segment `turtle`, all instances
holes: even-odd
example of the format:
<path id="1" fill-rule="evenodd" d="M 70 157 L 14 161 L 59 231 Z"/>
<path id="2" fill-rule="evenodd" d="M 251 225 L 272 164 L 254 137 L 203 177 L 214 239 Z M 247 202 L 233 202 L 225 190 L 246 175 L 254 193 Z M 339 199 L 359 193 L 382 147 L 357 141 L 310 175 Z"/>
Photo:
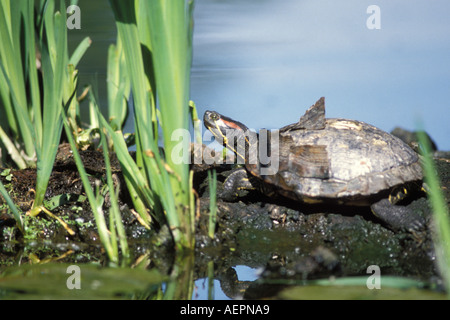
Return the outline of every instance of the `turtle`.
<path id="1" fill-rule="evenodd" d="M 258 188 L 268 195 L 278 195 L 301 203 L 314 204 L 318 203 L 357 206 L 370 206 L 372 212 L 394 230 L 418 231 L 424 228 L 425 220 L 421 215 L 400 204 L 410 194 L 409 190 L 421 188 L 423 176 L 419 155 L 400 139 L 376 127 L 361 121 L 337 118 L 325 118 L 325 98 L 322 97 L 304 113 L 298 122 L 283 127 L 278 130 L 265 130 L 269 137 L 262 142 L 261 129 L 258 135 L 239 122 L 213 111 L 206 111 L 204 115 L 204 123 L 208 130 L 225 146 L 235 153 L 237 159 L 242 161 L 244 166 L 230 175 L 225 181 L 223 194 L 226 198 L 241 188 Z M 267 164 L 253 147 L 259 144 L 267 144 L 266 149 L 275 150 L 278 162 L 277 171 L 266 170 Z M 270 148 L 274 136 L 278 138 L 277 149 Z M 236 147 L 236 141 L 243 141 L 245 149 Z"/>

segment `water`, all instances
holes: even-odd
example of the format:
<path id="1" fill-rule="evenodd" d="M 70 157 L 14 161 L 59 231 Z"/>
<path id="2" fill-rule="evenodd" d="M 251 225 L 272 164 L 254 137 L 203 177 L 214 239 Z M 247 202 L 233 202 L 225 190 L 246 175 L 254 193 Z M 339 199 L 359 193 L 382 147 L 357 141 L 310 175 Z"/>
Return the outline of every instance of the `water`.
<path id="1" fill-rule="evenodd" d="M 107 108 L 106 73 L 108 49 L 111 44 L 115 44 L 116 40 L 116 30 L 114 16 L 107 0 L 92 1 L 80 0 L 78 4 L 81 11 L 81 30 L 76 29 L 68 30 L 69 46 L 69 52 L 72 52 L 79 43 L 86 37 L 90 37 L 92 41 L 91 45 L 83 57 L 78 66 L 79 74 L 79 87 L 83 87 L 87 85 L 92 85 L 97 89 L 99 100 L 98 102 L 102 110 L 106 112 Z M 85 100 L 80 106 L 82 113 L 83 122 L 88 120 L 88 102 Z"/>
<path id="2" fill-rule="evenodd" d="M 450 150 L 449 107 L 450 62 L 448 55 L 450 43 L 449 22 L 446 14 L 450 8 L 450 3 L 443 0 L 436 0 L 431 4 L 426 0 L 415 1 L 413 6 L 407 1 L 392 3 L 385 0 L 377 1 L 381 11 L 381 30 L 369 30 L 366 26 L 368 1 L 353 0 L 344 2 L 287 0 L 239 1 L 196 0 L 195 13 L 194 56 L 192 72 L 191 97 L 196 103 L 200 115 L 209 108 L 237 119 L 253 128 L 277 128 L 296 121 L 306 109 L 322 96 L 326 97 L 327 116 L 363 120 L 389 132 L 397 125 L 414 130 L 417 119 L 421 119 L 441 150 Z M 106 111 L 106 60 L 108 47 L 116 38 L 114 19 L 107 0 L 92 1 L 80 0 L 79 4 L 82 14 L 82 29 L 69 31 L 71 48 L 87 35 L 94 41 L 79 65 L 81 85 L 95 83 L 98 89 L 102 108 Z M 256 269 L 237 264 L 234 268 L 240 281 L 254 281 L 257 277 Z M 195 281 L 194 299 L 208 299 L 208 279 L 202 278 Z M 229 299 L 221 289 L 219 281 L 214 279 L 214 299 Z M 132 130 L 131 120 L 127 125 L 128 130 Z"/>
<path id="3" fill-rule="evenodd" d="M 298 120 L 305 110 L 322 96 L 326 97 L 327 116 L 355 119 L 367 122 L 389 132 L 397 125 L 413 131 L 419 118 L 442 150 L 450 150 L 449 102 L 450 94 L 450 58 L 448 54 L 450 47 L 450 24 L 447 14 L 450 4 L 442 0 L 431 3 L 424 1 L 406 2 L 376 1 L 381 11 L 381 30 L 369 30 L 365 24 L 370 15 L 365 12 L 372 2 L 355 0 L 345 2 L 329 1 L 268 0 L 264 1 L 222 1 L 200 0 L 196 2 L 194 44 L 194 61 L 192 73 L 192 99 L 196 102 L 200 114 L 207 109 L 213 109 L 241 121 L 251 128 L 277 128 Z"/>
<path id="4" fill-rule="evenodd" d="M 238 265 L 233 268 L 237 275 L 238 281 L 254 281 L 258 279 L 258 270 L 244 265 Z M 192 298 L 194 300 L 208 300 L 208 278 L 202 278 L 195 281 L 195 286 Z M 231 300 L 231 298 L 224 293 L 221 287 L 220 281 L 215 279 L 213 282 L 213 296 L 215 300 Z"/>
<path id="5" fill-rule="evenodd" d="M 381 30 L 368 30 L 366 22 L 370 15 L 366 13 L 370 1 L 351 0 L 344 2 L 301 0 L 227 1 L 197 0 L 195 9 L 194 54 L 191 82 L 191 97 L 196 103 L 200 115 L 209 108 L 238 119 L 252 128 L 278 128 L 298 120 L 305 110 L 322 96 L 326 97 L 327 116 L 355 119 L 367 122 L 389 132 L 398 125 L 413 131 L 420 119 L 441 150 L 450 150 L 450 126 L 448 126 L 450 105 L 450 58 L 448 54 L 450 47 L 450 22 L 446 14 L 450 9 L 450 3 L 444 0 L 428 1 L 402 2 L 377 1 L 381 11 Z M 80 64 L 80 84 L 97 82 L 102 107 L 105 111 L 107 104 L 105 87 L 107 49 L 116 36 L 113 16 L 107 0 L 93 1 L 80 0 L 79 4 L 82 12 L 82 29 L 69 31 L 70 40 L 76 43 L 88 34 L 94 42 Z M 126 129 L 132 130 L 131 120 Z"/>

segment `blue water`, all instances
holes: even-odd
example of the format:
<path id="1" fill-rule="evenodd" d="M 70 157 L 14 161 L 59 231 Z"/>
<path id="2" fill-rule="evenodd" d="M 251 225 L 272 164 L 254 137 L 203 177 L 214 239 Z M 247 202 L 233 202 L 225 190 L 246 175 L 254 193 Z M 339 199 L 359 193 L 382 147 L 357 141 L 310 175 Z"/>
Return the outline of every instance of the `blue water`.
<path id="1" fill-rule="evenodd" d="M 396 125 L 414 131 L 419 120 L 441 150 L 450 150 L 450 18 L 450 1 L 444 0 L 389 1 L 375 0 L 380 9 L 380 29 L 367 29 L 367 8 L 375 1 L 355 0 L 340 1 L 286 0 L 196 0 L 194 39 L 194 54 L 191 80 L 191 99 L 195 101 L 200 115 L 209 108 L 241 121 L 251 128 L 278 128 L 298 120 L 305 110 L 322 96 L 326 97 L 326 116 L 361 120 L 390 132 Z M 79 4 L 82 12 L 82 31 L 69 31 L 69 39 L 78 42 L 88 34 L 94 42 L 80 64 L 80 85 L 97 82 L 102 107 L 106 111 L 106 58 L 108 46 L 115 41 L 115 25 L 107 0 L 95 1 L 80 0 Z M 208 299 L 207 279 L 198 279 L 193 299 Z M 235 266 L 239 280 L 256 279 L 255 270 L 244 266 Z M 220 282 L 214 280 L 214 299 L 228 299 L 220 288 Z M 125 128 L 132 130 L 131 119 Z"/>
<path id="2" fill-rule="evenodd" d="M 258 279 L 258 270 L 244 265 L 238 265 L 233 268 L 236 272 L 239 281 L 254 281 Z M 197 300 L 208 300 L 208 278 L 202 278 L 195 281 L 195 286 L 193 294 L 192 299 Z M 231 298 L 237 298 L 235 297 L 229 297 L 222 291 L 219 280 L 214 280 L 213 291 L 213 298 L 216 300 L 231 300 Z"/>
<path id="3" fill-rule="evenodd" d="M 352 0 L 343 1 L 283 0 L 226 0 L 196 0 L 195 11 L 194 50 L 191 90 L 191 97 L 196 103 L 200 116 L 206 109 L 213 109 L 240 120 L 252 129 L 277 128 L 296 121 L 318 98 L 325 95 L 327 116 L 355 119 L 367 122 L 389 132 L 397 125 L 413 131 L 420 119 L 441 150 L 450 150 L 450 19 L 450 2 L 446 0 L 387 1 L 383 0 L 375 1 L 380 9 L 380 30 L 369 30 L 366 25 L 368 7 L 374 1 Z M 92 1 L 80 0 L 82 30 L 69 30 L 69 39 L 75 44 L 88 34 L 94 42 L 80 64 L 80 85 L 97 82 L 102 107 L 106 111 L 106 58 L 108 46 L 115 41 L 115 23 L 107 0 Z M 132 131 L 132 120 L 126 128 Z"/>
<path id="4" fill-rule="evenodd" d="M 386 131 L 391 131 L 396 125 L 413 131 L 420 120 L 441 150 L 450 150 L 450 32 L 450 2 L 444 0 L 428 1 L 375 1 L 380 9 L 380 30 L 367 29 L 366 22 L 370 15 L 365 11 L 373 1 L 352 0 L 348 1 L 277 0 L 253 1 L 227 1 L 197 0 L 195 11 L 194 53 L 191 97 L 196 103 L 200 114 L 210 108 L 241 121 L 251 128 L 276 128 L 297 121 L 304 111 L 322 96 L 326 97 L 326 116 L 356 119 L 370 123 Z"/>

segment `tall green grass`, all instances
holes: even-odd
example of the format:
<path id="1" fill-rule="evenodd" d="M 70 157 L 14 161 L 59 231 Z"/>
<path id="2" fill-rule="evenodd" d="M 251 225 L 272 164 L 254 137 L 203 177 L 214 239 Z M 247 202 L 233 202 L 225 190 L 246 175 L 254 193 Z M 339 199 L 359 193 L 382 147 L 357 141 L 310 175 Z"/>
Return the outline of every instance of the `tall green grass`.
<path id="1" fill-rule="evenodd" d="M 119 38 L 123 48 L 127 71 L 131 84 L 134 106 L 136 141 L 136 162 L 128 154 L 122 133 L 114 132 L 103 119 L 102 123 L 108 130 L 114 142 L 114 146 L 123 169 L 126 182 L 133 197 L 135 206 L 140 214 L 145 220 L 149 221 L 147 209 L 150 209 L 153 221 L 160 225 L 169 224 L 177 249 L 194 248 L 194 209 L 191 204 L 193 195 L 190 188 L 190 179 L 188 161 L 180 161 L 189 154 L 179 156 L 179 150 L 189 151 L 189 140 L 174 138 L 173 133 L 179 129 L 189 130 L 189 80 L 192 55 L 192 19 L 193 1 L 178 0 L 168 1 L 159 0 L 151 1 L 131 1 L 109 0 L 115 16 Z M 161 133 L 164 149 L 164 155 L 160 150 L 158 142 Z"/>
<path id="2" fill-rule="evenodd" d="M 128 1 L 110 0 L 115 17 L 118 31 L 118 40 L 115 46 L 111 46 L 108 55 L 108 82 L 109 120 L 105 119 L 93 105 L 91 114 L 97 126 L 104 129 L 112 142 L 108 144 L 116 153 L 123 170 L 125 180 L 135 207 L 145 224 L 158 226 L 169 225 L 177 250 L 194 247 L 195 201 L 192 191 L 192 174 L 189 170 L 189 138 L 183 134 L 189 132 L 189 106 L 190 70 L 192 57 L 193 1 L 178 0 L 170 1 Z M 77 158 L 76 139 L 80 129 L 77 96 L 77 64 L 91 43 L 87 37 L 69 58 L 68 54 L 65 1 L 59 0 L 59 11 L 54 1 L 42 1 L 37 4 L 37 15 L 32 1 L 0 1 L 0 91 L 1 101 L 0 116 L 0 144 L 8 150 L 8 157 L 1 157 L 4 163 L 12 161 L 19 168 L 37 166 L 36 197 L 30 214 L 35 215 L 40 212 L 60 140 L 63 126 Z M 86 191 L 97 221 L 103 244 L 109 257 L 117 257 L 115 232 L 119 232 L 119 241 L 123 235 L 117 223 L 120 218 L 115 205 L 111 216 L 112 225 L 107 229 L 99 203 L 98 198 L 84 181 Z M 131 158 L 121 129 L 127 114 L 126 104 L 131 89 L 134 106 L 134 116 L 136 136 L 136 159 Z M 102 147 L 106 150 L 106 140 L 101 129 Z M 80 172 L 84 177 L 82 164 L 78 158 L 77 165 Z M 39 73 L 42 73 L 42 89 L 39 85 Z M 122 251 L 127 244 L 121 243 Z"/>
<path id="3" fill-rule="evenodd" d="M 104 214 L 103 206 L 104 198 L 97 190 L 97 195 L 90 184 L 88 176 L 84 167 L 75 142 L 67 117 L 63 111 L 63 122 L 66 134 L 72 150 L 77 168 L 80 174 L 81 179 L 93 213 L 101 241 L 106 252 L 110 262 L 115 265 L 119 265 L 119 249 L 116 243 L 120 243 L 123 258 L 122 261 L 125 265 L 129 263 L 130 254 L 123 224 L 121 218 L 118 202 L 118 197 L 113 182 L 111 167 L 110 162 L 108 145 L 105 134 L 100 129 L 101 144 L 105 161 L 107 184 L 110 197 L 111 207 L 109 212 L 110 222 L 108 227 Z M 96 100 L 91 92 L 91 101 L 95 104 L 96 116 L 100 115 L 99 107 L 96 104 Z"/>
<path id="4" fill-rule="evenodd" d="M 9 206 L 18 227 L 21 232 L 24 233 L 24 223 L 21 214 L 19 210 L 16 206 L 14 202 L 9 195 L 4 185 L 0 179 L 0 195 L 2 195 L 8 205 Z"/>
<path id="5" fill-rule="evenodd" d="M 437 261 L 447 292 L 449 298 L 450 296 L 450 221 L 448 208 L 440 186 L 440 182 L 432 156 L 431 146 L 429 140 L 424 131 L 420 130 L 418 132 L 418 136 L 422 158 L 422 162 L 424 173 L 424 180 L 428 187 L 428 196 L 433 212 L 433 226 L 432 233 L 435 246 Z"/>
<path id="6" fill-rule="evenodd" d="M 114 44 L 110 45 L 108 52 L 107 79 L 108 105 L 108 115 L 111 126 L 114 130 L 118 130 L 122 128 L 126 119 L 128 114 L 127 101 L 130 90 L 130 81 L 127 72 L 123 48 L 123 47 L 119 36 L 115 45 Z"/>
<path id="7" fill-rule="evenodd" d="M 208 226 L 208 234 L 211 239 L 215 238 L 214 237 L 216 225 L 217 209 L 217 201 L 216 197 L 217 193 L 217 174 L 215 169 L 213 169 L 208 171 L 208 176 L 210 199 L 210 204 Z"/>
<path id="8" fill-rule="evenodd" d="M 31 164 L 35 164 L 36 159 L 33 127 L 30 122 L 32 116 L 42 123 L 40 106 L 40 97 L 36 64 L 33 6 L 33 2 L 0 1 L 0 39 L 2 44 L 0 48 L 0 88 L 2 109 L 0 108 L 1 118 L 1 136 L 2 142 L 12 159 L 20 169 Z M 42 131 L 42 124 L 35 129 L 39 135 Z M 26 81 L 30 82 L 30 89 L 27 93 Z M 22 31 L 26 37 L 21 40 Z M 14 142 L 19 141 L 19 146 Z"/>
<path id="9" fill-rule="evenodd" d="M 0 1 L 0 10 L 0 83 L 0 143 L 8 152 L 9 157 L 18 168 L 37 167 L 37 176 L 34 205 L 31 213 L 36 216 L 42 205 L 60 140 L 62 128 L 61 105 L 70 104 L 72 108 L 76 108 L 76 99 L 77 73 L 76 66 L 91 42 L 86 37 L 70 57 L 68 52 L 65 2 L 61 0 L 59 4 L 60 12 L 56 10 L 55 1 L 40 1 L 36 7 L 38 13 L 35 20 L 35 1 Z M 42 72 L 42 91 L 39 84 L 39 72 Z"/>

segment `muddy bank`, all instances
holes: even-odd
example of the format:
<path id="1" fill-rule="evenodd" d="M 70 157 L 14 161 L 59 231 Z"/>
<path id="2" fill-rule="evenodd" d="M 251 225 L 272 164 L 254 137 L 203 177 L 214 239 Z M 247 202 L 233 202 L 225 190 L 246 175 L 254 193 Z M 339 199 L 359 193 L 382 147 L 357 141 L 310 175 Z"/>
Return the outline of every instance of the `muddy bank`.
<path id="1" fill-rule="evenodd" d="M 260 269 L 260 280 L 286 279 L 307 280 L 337 276 L 365 275 L 369 265 L 378 265 L 384 274 L 412 277 L 439 285 L 439 274 L 434 263 L 435 257 L 429 227 L 423 232 L 416 234 L 392 230 L 371 214 L 369 207 L 307 206 L 284 199 L 267 197 L 258 190 L 243 191 L 232 201 L 217 198 L 217 225 L 215 239 L 207 237 L 207 229 L 209 213 L 209 190 L 207 175 L 208 166 L 196 166 L 194 184 L 199 197 L 199 219 L 197 225 L 196 278 L 206 277 L 208 261 L 214 261 L 214 277 L 220 281 L 223 291 L 231 297 L 260 298 L 273 295 L 284 286 L 265 285 L 264 281 L 254 282 L 239 281 L 233 267 L 239 264 Z M 74 262 L 79 263 L 90 262 L 105 263 L 105 256 L 100 244 L 93 216 L 74 163 L 67 146 L 61 146 L 46 196 L 46 206 L 69 225 L 75 232 L 74 236 L 69 235 L 59 222 L 42 214 L 37 218 L 25 217 L 28 227 L 27 233 L 23 235 L 19 232 L 5 204 L 1 204 L 0 225 L 0 268 L 29 262 L 48 261 Z M 146 230 L 131 212 L 131 203 L 124 185 L 117 161 L 113 159 L 116 183 L 120 185 L 120 207 L 133 255 L 135 259 L 145 256 L 150 261 L 148 267 L 155 267 L 167 275 L 170 271 L 173 262 L 169 232 L 164 228 L 158 232 Z M 30 210 L 34 196 L 35 169 L 5 171 L 0 177 L 23 212 Z M 95 151 L 83 151 L 81 154 L 92 184 L 105 182 L 102 153 Z M 435 159 L 444 194 L 450 200 L 450 153 L 436 152 Z M 429 226 L 431 212 L 425 197 L 413 200 L 408 206 L 426 218 Z M 225 179 L 236 168 L 231 165 L 216 165 L 219 196 Z M 107 195 L 104 205 L 106 213 L 109 205 Z"/>
<path id="2" fill-rule="evenodd" d="M 234 286 L 239 283 L 239 288 L 245 291 L 244 298 L 258 298 L 269 297 L 285 286 L 264 285 L 264 280 L 286 279 L 299 281 L 344 276 L 366 275 L 369 265 L 378 265 L 384 274 L 409 277 L 426 281 L 440 286 L 439 274 L 434 263 L 435 255 L 430 232 L 431 212 L 427 199 L 423 197 L 414 200 L 408 206 L 425 218 L 427 222 L 427 229 L 417 234 L 392 230 L 375 217 L 367 207 L 307 206 L 283 199 L 274 199 L 266 197 L 257 190 L 243 192 L 234 203 L 218 199 L 218 241 L 231 248 L 226 259 L 218 261 L 229 280 L 236 276 L 230 268 L 237 265 L 244 265 L 260 269 L 260 281 L 253 283 L 231 282 Z M 446 154 L 441 154 L 435 159 L 442 182 L 442 189 L 449 200 L 450 161 Z M 201 184 L 198 191 L 205 196 L 201 199 L 201 211 L 205 217 L 209 209 L 208 190 L 206 184 Z M 229 168 L 223 166 L 218 168 L 218 192 L 220 192 L 221 184 L 229 174 Z"/>

